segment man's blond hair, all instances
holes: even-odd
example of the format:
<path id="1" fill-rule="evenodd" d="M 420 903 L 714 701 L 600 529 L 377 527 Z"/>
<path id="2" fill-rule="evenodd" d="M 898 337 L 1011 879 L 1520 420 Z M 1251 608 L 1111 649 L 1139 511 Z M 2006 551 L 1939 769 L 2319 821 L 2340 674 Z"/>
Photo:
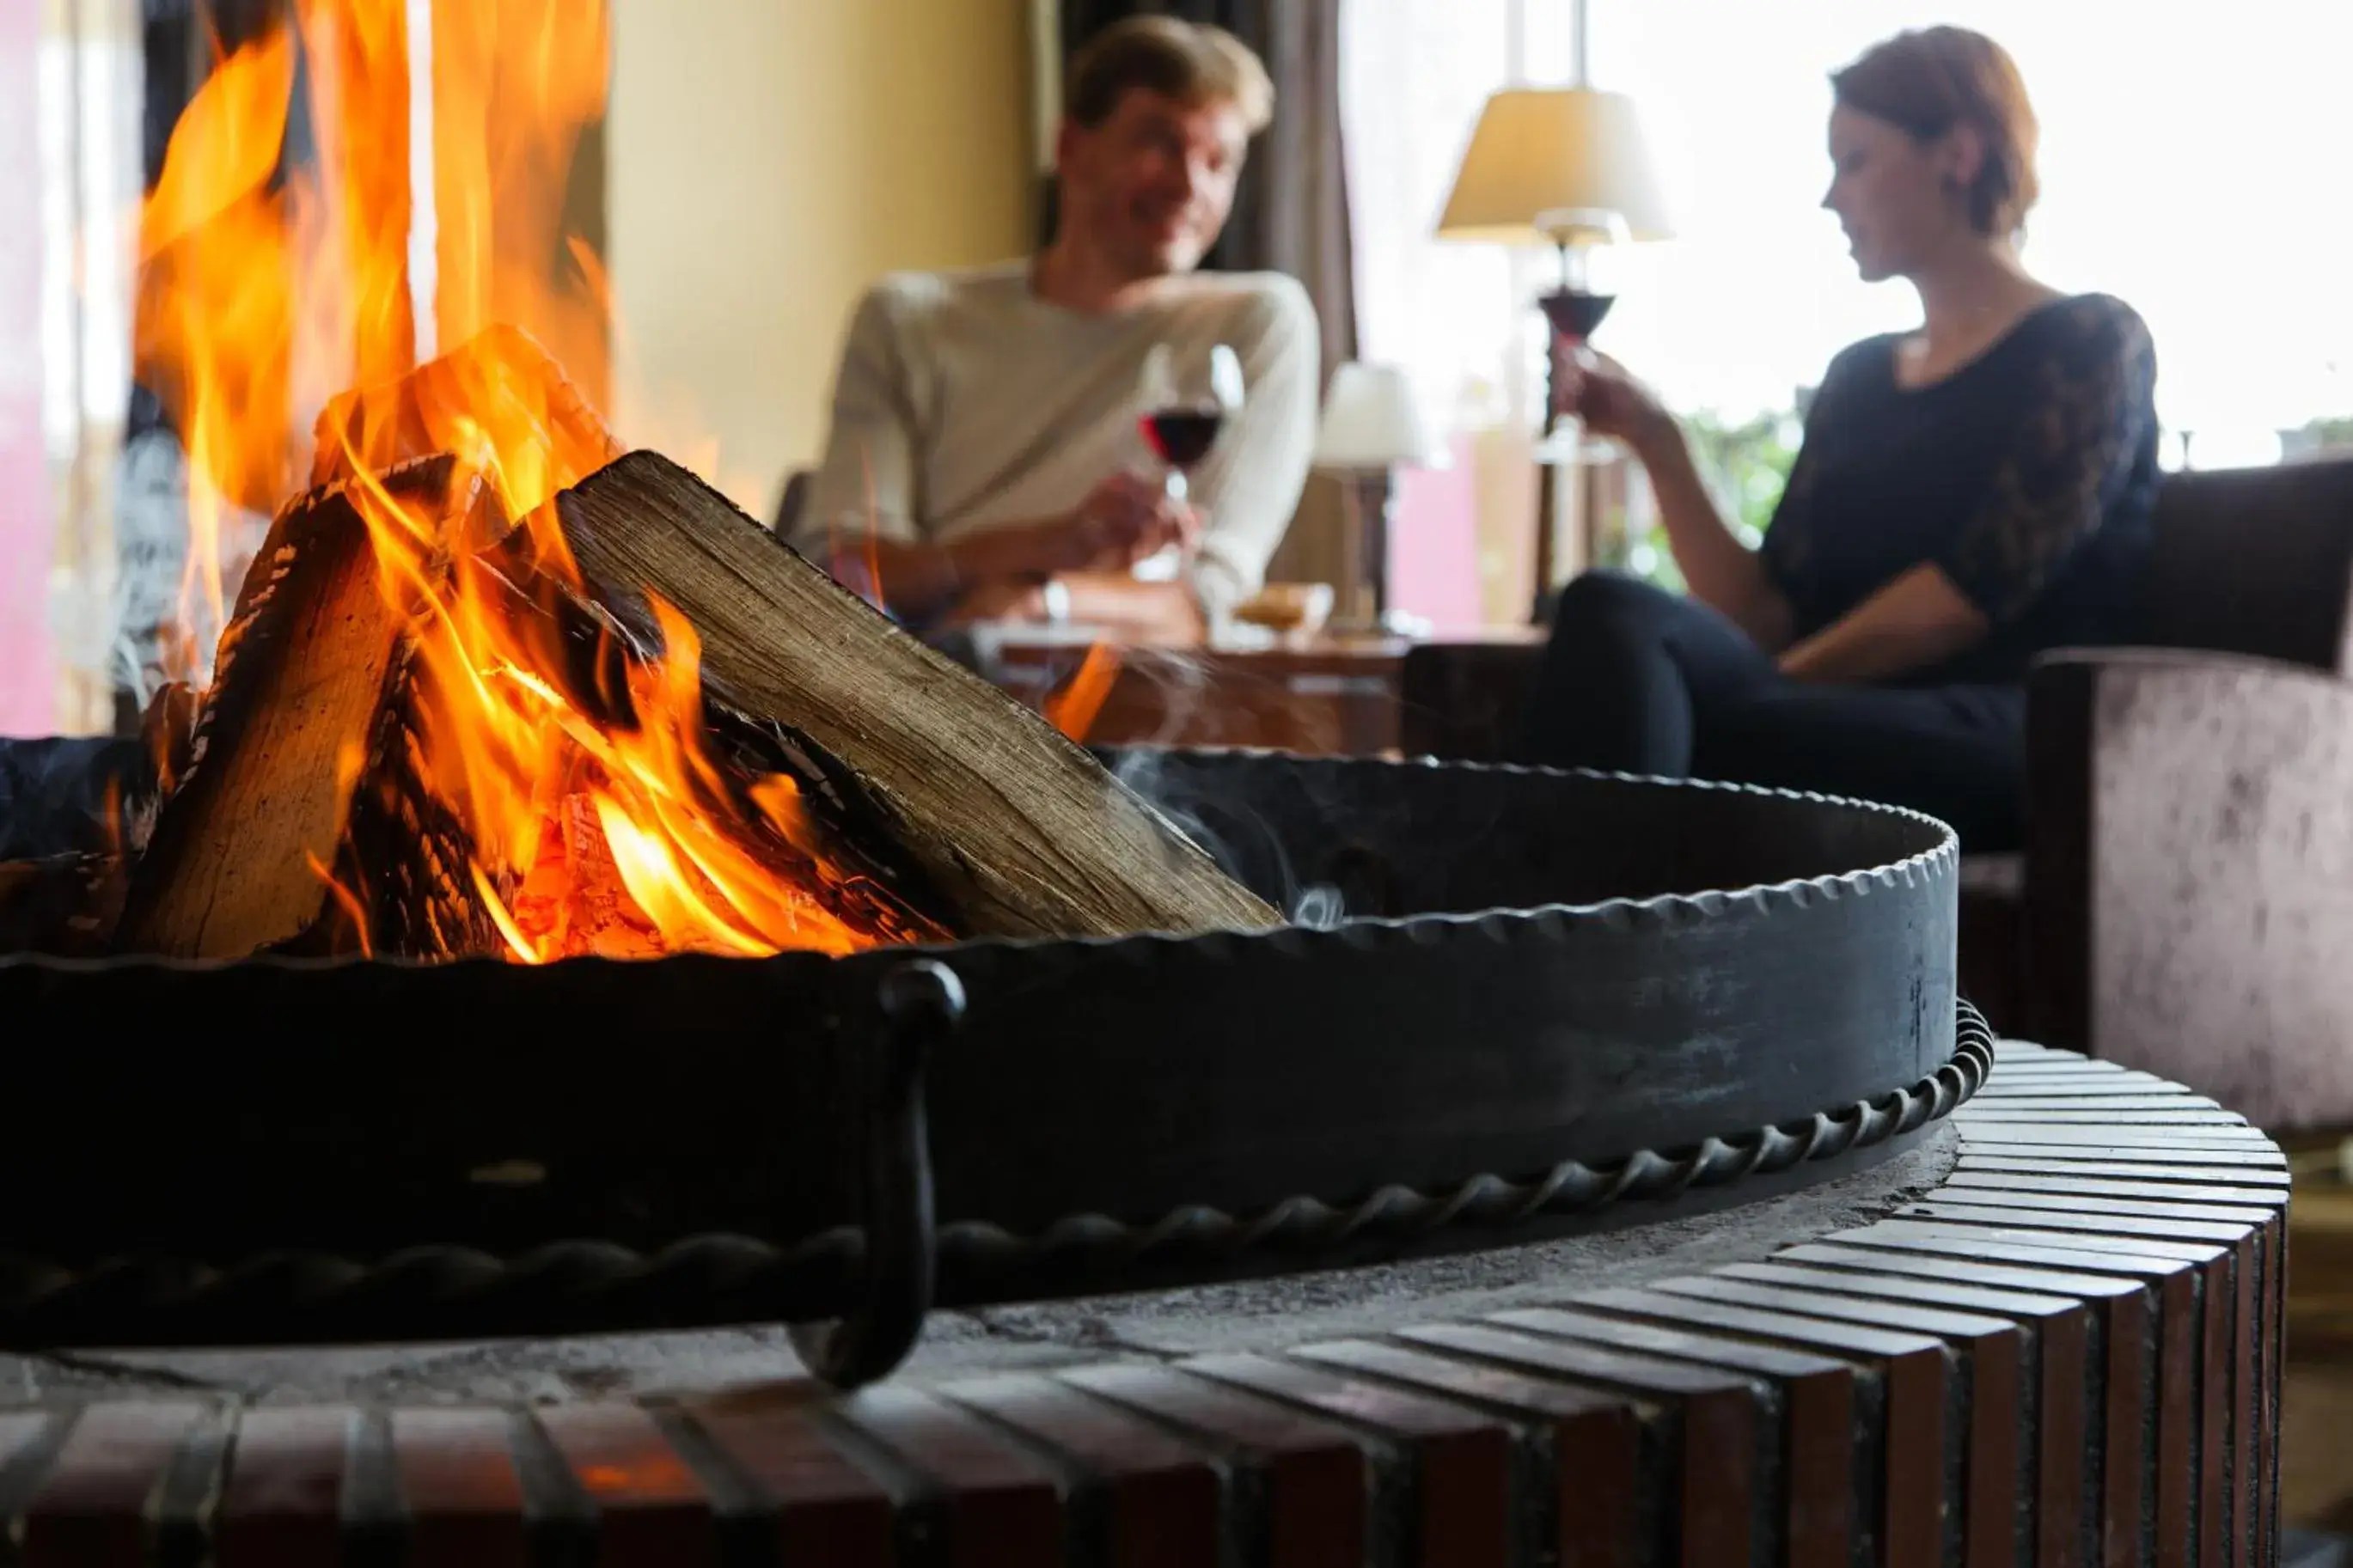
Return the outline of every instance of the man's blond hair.
<path id="1" fill-rule="evenodd" d="M 1155 14 L 1127 17 L 1095 35 L 1078 51 L 1069 68 L 1065 97 L 1066 114 L 1077 125 L 1092 130 L 1108 120 L 1129 90 L 1141 88 L 1189 107 L 1229 100 L 1240 110 L 1251 136 L 1266 128 L 1273 110 L 1275 90 L 1259 57 L 1229 30 Z"/>

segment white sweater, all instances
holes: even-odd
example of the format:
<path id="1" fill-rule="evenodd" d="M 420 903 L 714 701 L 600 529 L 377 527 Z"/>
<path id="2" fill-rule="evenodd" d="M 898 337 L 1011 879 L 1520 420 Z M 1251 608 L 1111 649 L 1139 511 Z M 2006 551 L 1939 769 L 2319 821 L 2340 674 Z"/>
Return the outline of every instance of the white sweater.
<path id="1" fill-rule="evenodd" d="M 831 542 L 869 530 L 895 542 L 936 539 L 1068 510 L 1113 471 L 1161 472 L 1139 431 L 1138 378 L 1151 345 L 1226 342 L 1244 367 L 1245 402 L 1188 481 L 1206 531 L 1191 582 L 1206 610 L 1215 616 L 1255 591 L 1295 509 L 1309 466 L 1321 393 L 1317 321 L 1303 287 L 1284 274 L 1198 274 L 1172 282 L 1162 300 L 1113 314 L 1089 315 L 1041 300 L 1032 292 L 1027 261 L 946 274 L 892 274 L 869 290 L 851 321 L 835 384 L 828 447 L 791 542 L 816 561 L 828 562 Z"/>

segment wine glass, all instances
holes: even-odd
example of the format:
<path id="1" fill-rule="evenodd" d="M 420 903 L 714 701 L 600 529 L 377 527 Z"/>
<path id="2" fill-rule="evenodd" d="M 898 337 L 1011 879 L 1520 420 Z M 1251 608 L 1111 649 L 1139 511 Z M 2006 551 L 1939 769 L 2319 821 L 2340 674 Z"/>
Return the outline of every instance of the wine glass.
<path id="1" fill-rule="evenodd" d="M 1244 380 L 1240 356 L 1226 343 L 1163 342 L 1154 344 L 1145 356 L 1138 385 L 1138 427 L 1146 444 L 1165 465 L 1163 484 L 1169 499 L 1184 503 L 1189 497 L 1188 473 L 1208 457 L 1227 420 L 1240 412 L 1244 399 Z M 1135 566 L 1135 575 L 1145 580 L 1173 579 L 1181 566 L 1181 552 L 1173 545 Z"/>
<path id="2" fill-rule="evenodd" d="M 1616 440 L 1590 432 L 1577 415 L 1555 408 L 1548 412 L 1548 427 L 1539 441 L 1535 455 L 1539 463 L 1576 465 L 1602 465 L 1614 461 L 1623 455 Z M 1557 322 L 1567 311 L 1555 309 L 1565 302 L 1554 296 L 1540 301 L 1553 324 L 1549 352 L 1555 356 L 1546 378 L 1546 396 L 1553 398 L 1560 364 L 1578 365 L 1590 364 L 1593 355 L 1583 332 L 1562 328 Z M 1574 301 L 1581 311 L 1598 318 L 1612 300 L 1607 296 L 1599 299 L 1599 310 L 1593 312 L 1591 298 Z"/>
<path id="3" fill-rule="evenodd" d="M 1575 363 L 1589 359 L 1588 340 L 1610 311 L 1616 294 L 1595 289 L 1590 266 L 1596 252 L 1624 245 L 1630 233 L 1625 219 L 1615 211 L 1577 209 L 1546 216 L 1546 225 L 1560 254 L 1560 285 L 1536 300 L 1550 330 L 1547 396 L 1551 397 L 1562 361 Z M 1595 464 L 1609 462 L 1621 455 L 1616 442 L 1587 433 L 1583 421 L 1571 415 L 1555 415 L 1548 406 L 1546 437 L 1538 447 L 1538 461 Z"/>
<path id="4" fill-rule="evenodd" d="M 1240 356 L 1226 343 L 1190 344 L 1164 342 L 1154 344 L 1142 363 L 1139 390 L 1139 427 L 1145 440 L 1167 468 L 1164 481 L 1171 500 L 1187 499 L 1187 473 L 1208 456 L 1226 419 L 1240 412 L 1245 395 Z"/>

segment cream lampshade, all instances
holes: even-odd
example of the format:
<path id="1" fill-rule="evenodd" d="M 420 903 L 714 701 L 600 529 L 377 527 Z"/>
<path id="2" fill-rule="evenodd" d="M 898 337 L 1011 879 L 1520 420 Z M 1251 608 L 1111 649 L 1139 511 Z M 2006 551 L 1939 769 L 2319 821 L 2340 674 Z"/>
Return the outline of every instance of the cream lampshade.
<path id="1" fill-rule="evenodd" d="M 1620 93 L 1576 87 L 1551 89 L 1516 88 L 1498 91 L 1486 100 L 1436 230 L 1440 237 L 1513 244 L 1567 243 L 1620 237 L 1640 242 L 1672 238 L 1673 227 L 1632 99 Z"/>
<path id="2" fill-rule="evenodd" d="M 1394 504 L 1394 473 L 1398 467 L 1443 468 L 1451 460 L 1425 416 L 1408 375 L 1397 366 L 1350 361 L 1336 367 L 1327 392 L 1313 458 L 1314 468 L 1342 479 L 1349 581 L 1341 585 L 1340 609 L 1333 629 L 1360 633 L 1398 628 L 1387 603 L 1388 536 Z"/>

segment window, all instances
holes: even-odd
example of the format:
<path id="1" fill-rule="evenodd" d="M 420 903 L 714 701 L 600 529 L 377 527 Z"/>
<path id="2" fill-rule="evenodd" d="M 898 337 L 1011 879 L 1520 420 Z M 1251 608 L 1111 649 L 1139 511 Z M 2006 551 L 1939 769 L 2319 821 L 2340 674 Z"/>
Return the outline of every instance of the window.
<path id="1" fill-rule="evenodd" d="M 2039 273 L 2063 288 L 2113 291 L 2147 319 L 2159 349 L 2159 415 L 2200 464 L 2269 459 L 2288 433 L 2353 410 L 2353 207 L 2337 196 L 2337 163 L 2353 136 L 2353 108 L 2334 79 L 2353 50 L 2353 7 L 2262 0 L 2224 11 L 2200 0 L 1816 0 L 1770 6 L 1749 0 L 1590 0 L 1591 80 L 1637 98 L 1667 181 L 1680 237 L 1620 258 L 1620 300 L 1599 339 L 1682 409 L 1715 409 L 1731 420 L 1788 406 L 1844 342 L 1915 319 L 1908 289 L 1857 281 L 1832 218 L 1820 211 L 1829 72 L 1894 30 L 1942 21 L 1980 28 L 2016 57 L 2042 120 L 2042 197 L 2025 254 Z M 1569 0 L 1356 0 L 1346 10 L 1344 60 L 1364 352 L 1407 364 L 1441 414 L 1455 414 L 1479 377 L 1497 381 L 1513 416 L 1530 417 L 1535 358 L 1525 341 L 1547 258 L 1504 256 L 1430 237 L 1460 153 L 1487 92 L 1511 80 L 1567 79 Z"/>
<path id="2" fill-rule="evenodd" d="M 1407 364 L 1424 394 L 1445 409 L 1482 381 L 1512 396 L 1525 389 L 1504 387 L 1507 347 L 1524 323 L 1527 259 L 1499 247 L 1441 242 L 1430 237 L 1468 135 L 1489 92 L 1516 74 L 1524 42 L 1513 23 L 1520 0 L 1360 0 L 1344 14 L 1342 100 L 1349 162 L 1349 184 L 1361 353 L 1366 359 Z"/>
<path id="3" fill-rule="evenodd" d="M 37 313 L 38 330 L 9 333 L 15 342 L 37 341 L 37 352 L 21 362 L 29 376 L 0 390 L 0 425 L 39 441 L 0 441 L 0 573 L 7 614 L 0 633 L 0 732 L 100 729 L 111 721 L 106 669 L 111 626 L 114 471 L 129 395 L 131 263 L 141 177 L 140 105 L 143 73 L 137 7 L 125 0 L 68 0 L 62 5 L 10 8 L 11 22 L 0 30 L 0 99 L 28 111 L 21 121 L 0 110 L 0 138 L 25 140 L 0 194 L 0 289 L 12 291 L 0 314 L 25 303 Z"/>
<path id="4" fill-rule="evenodd" d="M 1342 8 L 1341 106 L 1345 129 L 1360 356 L 1405 366 L 1440 426 L 1455 432 L 1455 468 L 1445 475 L 1408 475 L 1391 541 L 1394 607 L 1444 622 L 1521 620 L 1528 602 L 1534 512 L 1529 465 L 1535 381 L 1528 367 L 1543 344 L 1530 300 L 1543 258 L 1502 247 L 1437 241 L 1431 235 L 1459 159 L 1488 92 L 1523 74 L 1530 46 L 1527 0 L 1350 0 Z"/>

